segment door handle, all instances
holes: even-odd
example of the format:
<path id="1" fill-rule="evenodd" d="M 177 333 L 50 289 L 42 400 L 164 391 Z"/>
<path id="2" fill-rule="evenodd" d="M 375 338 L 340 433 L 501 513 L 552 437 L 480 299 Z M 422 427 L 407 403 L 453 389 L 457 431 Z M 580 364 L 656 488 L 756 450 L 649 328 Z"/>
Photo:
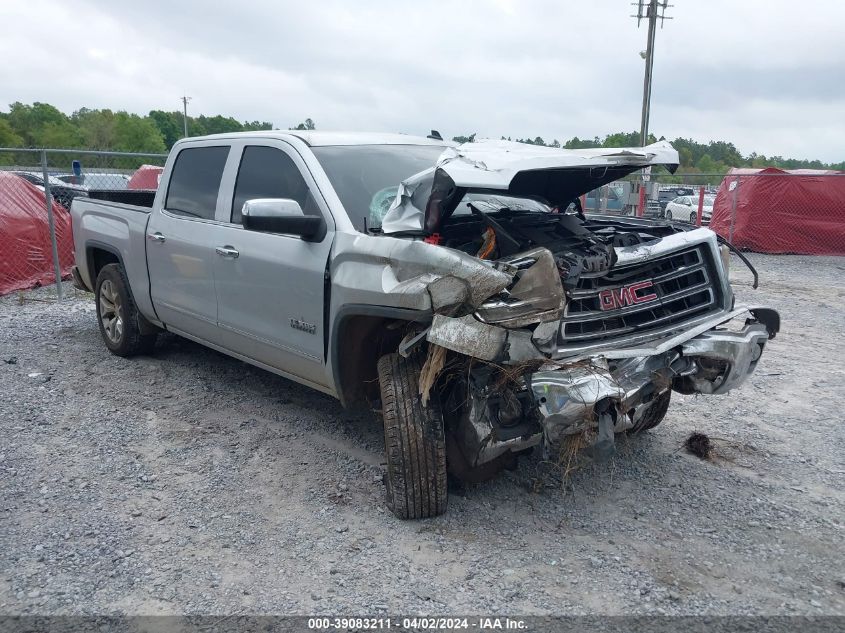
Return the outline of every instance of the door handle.
<path id="1" fill-rule="evenodd" d="M 166 240 L 165 236 L 164 236 L 159 232 L 155 232 L 157 233 L 151 233 L 147 235 L 148 239 L 160 243 L 164 243 Z"/>
<path id="2" fill-rule="evenodd" d="M 239 251 L 234 248 L 234 247 L 226 245 L 227 246 L 219 246 L 215 248 L 216 253 L 222 257 L 227 258 L 236 259 L 239 255 Z"/>

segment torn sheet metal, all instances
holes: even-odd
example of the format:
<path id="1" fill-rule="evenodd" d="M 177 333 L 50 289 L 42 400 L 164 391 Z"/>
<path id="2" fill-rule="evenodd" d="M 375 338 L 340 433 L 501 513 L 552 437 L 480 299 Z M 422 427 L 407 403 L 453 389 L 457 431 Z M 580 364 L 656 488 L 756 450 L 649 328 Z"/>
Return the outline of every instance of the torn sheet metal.
<path id="1" fill-rule="evenodd" d="M 390 268 L 398 282 L 412 288 L 423 286 L 431 298 L 432 309 L 436 311 L 448 306 L 466 304 L 475 308 L 492 295 L 498 293 L 511 283 L 513 275 L 498 269 L 487 263 L 462 253 L 417 241 L 401 241 L 402 248 L 394 249 L 389 261 Z"/>
<path id="2" fill-rule="evenodd" d="M 505 364 L 524 362 L 534 360 L 545 360 L 533 344 L 528 330 L 510 330 L 480 322 L 472 315 L 456 318 L 435 314 L 426 338 L 428 342 L 476 359 Z"/>
<path id="3" fill-rule="evenodd" d="M 507 338 L 507 330 L 479 322 L 474 316 L 468 315 L 461 318 L 450 318 L 436 313 L 427 336 L 429 342 L 476 359 L 488 361 L 495 361 L 502 356 Z"/>
<path id="4" fill-rule="evenodd" d="M 625 391 L 611 374 L 604 359 L 595 359 L 592 363 L 548 371 L 539 371 L 528 376 L 528 383 L 538 406 L 547 440 L 553 444 L 559 443 L 564 436 L 575 432 L 592 423 L 596 404 L 600 401 L 608 398 L 619 402 L 625 397 Z"/>
<path id="5" fill-rule="evenodd" d="M 678 153 L 668 142 L 662 141 L 640 148 L 602 148 L 571 150 L 495 140 L 482 140 L 445 149 L 434 166 L 407 179 L 400 184 L 396 198 L 382 221 L 381 230 L 387 234 L 408 231 L 436 232 L 462 196 L 467 190 L 499 191 L 527 197 L 539 197 L 553 204 L 564 202 L 642 167 L 662 164 L 673 172 L 679 163 Z"/>
<path id="6" fill-rule="evenodd" d="M 494 323 L 504 327 L 515 328 L 546 321 L 557 321 L 562 317 L 566 304 L 566 300 L 560 274 L 554 256 L 547 248 L 537 248 L 503 261 L 520 270 L 516 274 L 513 286 L 502 292 L 500 296 L 493 297 L 483 303 L 477 312 L 478 318 L 487 323 Z"/>
<path id="7" fill-rule="evenodd" d="M 724 363 L 727 371 L 711 380 L 704 378 L 691 377 L 695 392 L 718 395 L 725 393 L 740 386 L 753 372 L 769 337 L 769 331 L 765 325 L 757 323 L 745 325 L 741 332 L 720 331 L 716 330 L 705 332 L 683 344 L 682 351 L 686 357 L 707 359 Z"/>
<path id="8" fill-rule="evenodd" d="M 428 312 L 439 311 L 451 305 L 465 305 L 473 309 L 491 296 L 499 293 L 513 281 L 513 273 L 505 266 L 498 266 L 453 249 L 448 249 L 422 242 L 381 236 L 377 237 L 360 234 L 353 236 L 340 233 L 336 236 L 330 272 L 333 284 L 333 307 L 337 296 L 338 304 L 386 305 Z"/>

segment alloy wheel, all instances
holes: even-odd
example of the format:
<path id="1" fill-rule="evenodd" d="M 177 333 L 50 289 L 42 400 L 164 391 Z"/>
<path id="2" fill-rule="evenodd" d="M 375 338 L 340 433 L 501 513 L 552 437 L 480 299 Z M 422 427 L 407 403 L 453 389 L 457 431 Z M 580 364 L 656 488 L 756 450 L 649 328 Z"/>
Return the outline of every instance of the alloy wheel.
<path id="1" fill-rule="evenodd" d="M 102 282 L 100 287 L 99 308 L 101 322 L 106 335 L 111 342 L 115 344 L 119 344 L 123 336 L 123 323 L 121 299 L 114 284 L 111 280 L 107 279 Z"/>

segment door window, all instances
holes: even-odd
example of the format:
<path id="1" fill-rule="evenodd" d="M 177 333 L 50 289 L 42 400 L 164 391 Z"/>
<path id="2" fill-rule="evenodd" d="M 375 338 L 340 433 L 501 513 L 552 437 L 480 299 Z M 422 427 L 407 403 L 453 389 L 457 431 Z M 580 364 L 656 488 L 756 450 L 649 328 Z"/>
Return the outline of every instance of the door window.
<path id="1" fill-rule="evenodd" d="M 218 195 L 223 171 L 230 148 L 226 146 L 188 148 L 180 151 L 175 161 L 170 180 L 165 207 L 171 213 L 210 220 L 214 219 Z"/>
<path id="2" fill-rule="evenodd" d="M 248 199 L 277 198 L 291 199 L 298 202 L 306 215 L 320 215 L 305 181 L 298 167 L 286 153 L 276 148 L 263 146 L 246 146 L 243 152 L 235 186 L 231 214 L 231 222 L 241 224 L 243 205 Z"/>

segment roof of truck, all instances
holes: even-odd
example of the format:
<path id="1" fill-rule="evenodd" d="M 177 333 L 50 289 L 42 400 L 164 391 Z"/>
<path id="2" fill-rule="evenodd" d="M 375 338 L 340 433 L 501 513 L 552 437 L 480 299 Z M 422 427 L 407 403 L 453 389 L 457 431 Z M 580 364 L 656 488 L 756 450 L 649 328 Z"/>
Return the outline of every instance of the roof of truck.
<path id="1" fill-rule="evenodd" d="M 372 132 L 353 132 L 298 130 L 267 130 L 260 131 L 228 133 L 198 137 L 191 137 L 185 140 L 192 141 L 217 138 L 238 138 L 242 137 L 275 138 L 283 139 L 292 136 L 299 138 L 310 146 L 367 145 L 425 145 L 440 146 L 453 145 L 453 143 L 443 140 L 430 139 L 422 136 L 392 133 Z"/>

